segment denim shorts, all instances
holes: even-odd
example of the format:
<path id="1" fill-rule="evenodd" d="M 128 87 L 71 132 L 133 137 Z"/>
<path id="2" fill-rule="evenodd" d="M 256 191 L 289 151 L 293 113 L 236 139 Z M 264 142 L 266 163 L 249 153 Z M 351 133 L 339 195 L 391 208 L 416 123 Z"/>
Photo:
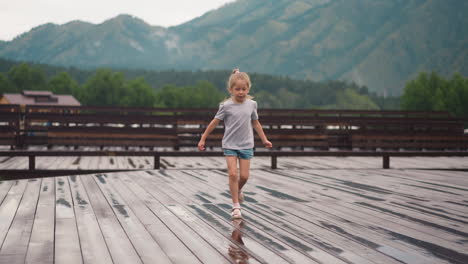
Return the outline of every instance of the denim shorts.
<path id="1" fill-rule="evenodd" d="M 228 149 L 223 149 L 225 157 L 226 156 L 235 156 L 241 159 L 245 159 L 248 160 L 254 157 L 254 153 L 253 149 L 244 149 L 240 150 Z"/>

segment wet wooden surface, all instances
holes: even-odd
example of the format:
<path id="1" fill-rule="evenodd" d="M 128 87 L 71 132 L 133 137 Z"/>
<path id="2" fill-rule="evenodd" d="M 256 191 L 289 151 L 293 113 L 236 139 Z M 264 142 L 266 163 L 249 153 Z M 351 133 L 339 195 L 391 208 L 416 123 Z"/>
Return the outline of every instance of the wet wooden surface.
<path id="1" fill-rule="evenodd" d="M 243 206 L 244 221 L 231 221 L 229 213 L 231 205 L 224 162 L 223 158 L 163 158 L 166 170 L 146 170 L 127 172 L 9 181 L 0 182 L 0 263 L 243 263 L 343 263 L 468 263 L 468 171 L 401 169 L 379 170 L 381 160 L 369 158 L 279 158 L 279 170 L 269 170 L 269 159 L 255 158 L 252 164 L 251 177 L 245 188 L 246 200 Z M 422 166 L 428 162 L 433 166 L 467 166 L 466 158 L 400 158 L 401 167 Z M 91 158 L 80 160 L 78 166 L 95 166 L 103 161 Z M 49 168 L 63 165 L 63 160 L 57 158 L 47 164 Z M 114 159 L 115 166 L 127 166 L 124 159 Z M 146 164 L 145 160 L 136 158 L 137 164 Z"/>

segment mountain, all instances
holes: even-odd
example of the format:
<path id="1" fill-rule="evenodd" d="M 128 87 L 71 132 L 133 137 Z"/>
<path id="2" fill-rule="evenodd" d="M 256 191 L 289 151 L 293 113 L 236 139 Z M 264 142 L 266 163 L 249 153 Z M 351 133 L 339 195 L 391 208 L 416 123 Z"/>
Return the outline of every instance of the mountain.
<path id="1" fill-rule="evenodd" d="M 226 69 L 238 67 L 246 71 L 290 76 L 294 78 L 307 79 L 318 81 L 339 79 L 353 81 L 359 84 L 368 86 L 371 91 L 395 95 L 400 94 L 406 81 L 413 78 L 421 71 L 436 71 L 444 75 L 450 75 L 457 71 L 468 76 L 468 1 L 452 0 L 288 0 L 238 0 L 181 25 L 167 28 L 149 25 L 140 19 L 127 15 L 121 15 L 97 25 L 78 21 L 73 21 L 63 25 L 45 24 L 19 36 L 12 41 L 0 43 L 0 57 L 18 60 L 33 61 L 51 64 L 89 68 L 100 67 L 191 70 Z"/>

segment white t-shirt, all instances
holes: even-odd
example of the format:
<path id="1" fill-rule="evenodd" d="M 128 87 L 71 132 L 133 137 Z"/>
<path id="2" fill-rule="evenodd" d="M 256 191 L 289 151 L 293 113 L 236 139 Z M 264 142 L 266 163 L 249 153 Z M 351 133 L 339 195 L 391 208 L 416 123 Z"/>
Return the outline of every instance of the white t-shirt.
<path id="1" fill-rule="evenodd" d="M 217 113 L 214 118 L 224 121 L 225 130 L 222 142 L 222 149 L 234 149 L 238 150 L 243 149 L 250 149 L 254 147 L 254 140 L 252 124 L 252 120 L 258 120 L 257 107 L 257 103 L 251 99 L 247 99 L 242 103 L 236 103 L 231 99 L 229 99 L 221 104 Z"/>

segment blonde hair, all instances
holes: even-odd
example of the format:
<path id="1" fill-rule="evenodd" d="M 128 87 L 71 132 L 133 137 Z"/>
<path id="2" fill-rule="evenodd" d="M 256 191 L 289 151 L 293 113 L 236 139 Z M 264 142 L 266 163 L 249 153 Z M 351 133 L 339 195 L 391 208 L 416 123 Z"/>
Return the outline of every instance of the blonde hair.
<path id="1" fill-rule="evenodd" d="M 247 85 L 250 90 L 251 86 L 251 81 L 249 76 L 246 72 L 242 72 L 238 69 L 240 68 L 236 68 L 234 69 L 233 69 L 231 74 L 228 80 L 227 84 L 227 88 L 228 92 L 231 92 L 231 90 L 236 82 L 236 81 L 241 80 L 243 80 L 247 82 Z M 253 99 L 254 97 L 247 95 L 247 99 Z M 223 101 L 224 102 L 226 101 L 230 98 L 228 98 Z"/>

